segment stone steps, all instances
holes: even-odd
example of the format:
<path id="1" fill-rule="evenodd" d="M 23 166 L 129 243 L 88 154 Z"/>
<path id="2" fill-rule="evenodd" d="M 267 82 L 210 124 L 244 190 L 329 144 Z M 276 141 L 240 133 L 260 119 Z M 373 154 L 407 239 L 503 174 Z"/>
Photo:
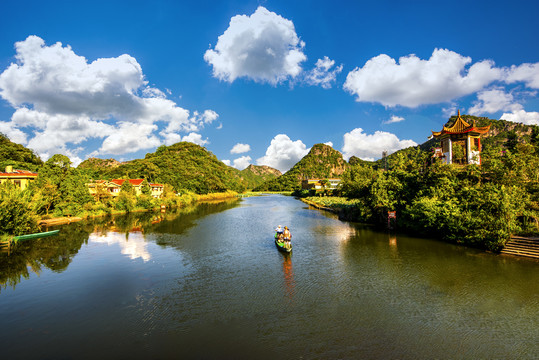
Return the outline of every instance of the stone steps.
<path id="1" fill-rule="evenodd" d="M 504 254 L 512 255 L 529 257 L 539 259 L 539 238 L 528 238 L 524 237 L 514 236 L 507 242 L 501 253 Z"/>

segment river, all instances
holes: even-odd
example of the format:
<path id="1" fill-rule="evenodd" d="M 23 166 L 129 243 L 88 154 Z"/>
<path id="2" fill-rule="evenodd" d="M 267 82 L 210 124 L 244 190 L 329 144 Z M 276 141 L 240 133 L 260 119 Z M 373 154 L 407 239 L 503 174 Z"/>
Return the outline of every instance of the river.
<path id="1" fill-rule="evenodd" d="M 173 212 L 132 214 L 127 216 L 98 219 L 62 226 L 59 236 L 26 242 L 10 253 L 0 253 L 0 334 L 3 359 L 277 359 L 387 359 L 392 358 L 405 359 L 534 359 L 539 353 L 539 261 L 493 254 L 434 240 L 378 231 L 367 226 L 338 220 L 334 215 L 316 210 L 291 197 L 271 195 L 218 203 L 207 203 Z M 278 252 L 273 241 L 273 229 L 280 224 L 291 228 L 294 249 L 291 255 Z"/>

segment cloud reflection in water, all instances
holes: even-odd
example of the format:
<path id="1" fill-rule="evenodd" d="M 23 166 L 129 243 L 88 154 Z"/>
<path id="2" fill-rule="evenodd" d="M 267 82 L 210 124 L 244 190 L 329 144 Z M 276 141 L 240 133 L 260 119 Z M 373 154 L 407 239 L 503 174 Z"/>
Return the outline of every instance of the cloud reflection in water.
<path id="1" fill-rule="evenodd" d="M 150 260 L 151 256 L 147 249 L 148 244 L 145 240 L 144 235 L 140 232 L 121 233 L 115 232 L 109 232 L 105 234 L 101 233 L 92 233 L 89 237 L 89 242 L 103 243 L 109 245 L 118 244 L 121 249 L 121 253 L 128 256 L 133 260 L 139 258 L 146 262 Z"/>

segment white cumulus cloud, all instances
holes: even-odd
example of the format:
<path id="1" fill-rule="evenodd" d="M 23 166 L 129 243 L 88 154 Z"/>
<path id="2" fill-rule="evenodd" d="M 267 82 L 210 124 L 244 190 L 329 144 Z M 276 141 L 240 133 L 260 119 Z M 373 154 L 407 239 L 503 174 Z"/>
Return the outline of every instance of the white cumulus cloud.
<path id="1" fill-rule="evenodd" d="M 334 68 L 335 61 L 330 59 L 326 56 L 322 59 L 318 59 L 316 63 L 314 68 L 310 71 L 306 73 L 305 78 L 305 82 L 311 85 L 320 86 L 325 89 L 328 89 L 332 87 L 332 83 L 335 83 L 337 74 L 341 72 L 343 68 L 342 64 Z"/>
<path id="2" fill-rule="evenodd" d="M 17 128 L 13 122 L 8 122 L 0 121 L 0 132 L 7 136 L 11 141 L 21 144 L 25 144 L 27 141 L 27 136 L 24 132 Z"/>
<path id="3" fill-rule="evenodd" d="M 513 95 L 510 93 L 506 93 L 503 88 L 493 88 L 495 89 L 486 90 L 479 92 L 477 95 L 478 100 L 474 102 L 473 106 L 467 111 L 473 115 L 480 115 L 486 113 L 494 113 L 498 111 L 517 111 L 522 109 L 522 105 L 515 103 Z"/>
<path id="4" fill-rule="evenodd" d="M 304 44 L 297 36 L 293 22 L 261 6 L 250 16 L 244 15 L 237 15 L 231 18 L 229 26 L 222 35 L 220 35 L 214 49 L 207 50 L 204 55 L 204 60 L 213 66 L 213 76 L 221 80 L 232 82 L 236 79 L 242 77 L 248 78 L 258 82 L 267 82 L 274 85 L 287 79 L 296 77 L 302 70 L 300 63 L 306 60 L 303 50 Z"/>
<path id="5" fill-rule="evenodd" d="M 235 158 L 231 164 L 231 160 L 222 160 L 222 162 L 229 166 L 231 166 L 239 170 L 243 170 L 251 164 L 251 160 L 252 160 L 250 156 L 243 156 L 236 159 Z"/>
<path id="6" fill-rule="evenodd" d="M 404 148 L 417 145 L 418 144 L 411 140 L 399 140 L 396 135 L 388 132 L 381 131 L 377 131 L 373 134 L 364 133 L 363 128 L 357 128 L 344 135 L 344 144 L 342 150 L 344 159 L 348 159 L 352 156 L 358 157 L 364 160 L 372 161 L 382 157 L 382 152 L 387 151 L 391 153 Z"/>
<path id="7" fill-rule="evenodd" d="M 501 119 L 514 122 L 522 123 L 528 125 L 539 125 L 539 112 L 527 112 L 524 110 L 518 110 L 511 113 L 506 113 L 502 114 Z"/>
<path id="8" fill-rule="evenodd" d="M 277 134 L 272 140 L 269 147 L 267 149 L 265 154 L 266 155 L 256 160 L 258 165 L 266 165 L 278 169 L 283 173 L 287 171 L 309 152 L 309 150 L 301 140 L 292 141 L 286 134 Z"/>
<path id="9" fill-rule="evenodd" d="M 162 142 L 153 133 L 157 128 L 157 126 L 152 124 L 138 124 L 127 122 L 121 122 L 118 127 L 118 131 L 115 131 L 104 140 L 99 151 L 100 154 L 112 154 L 117 155 L 129 153 L 137 151 L 141 149 L 147 149 L 159 146 Z"/>
<path id="10" fill-rule="evenodd" d="M 508 83 L 521 82 L 525 82 L 528 87 L 532 88 L 539 89 L 539 63 L 529 64 L 531 63 L 525 63 L 518 66 L 513 65 L 507 72 L 506 81 Z"/>
<path id="11" fill-rule="evenodd" d="M 166 94 L 160 90 L 148 86 L 140 65 L 132 56 L 124 54 L 114 58 L 100 58 L 90 63 L 85 57 L 76 54 L 69 45 L 64 46 L 59 42 L 49 46 L 39 36 L 31 36 L 15 44 L 15 63 L 10 64 L 0 75 L 0 96 L 16 109 L 10 121 L 0 123 L 0 127 L 12 138 L 20 141 L 36 151 L 45 158 L 55 153 L 73 152 L 73 146 L 89 139 L 103 139 L 101 146 L 92 155 L 111 154 L 126 154 L 160 145 L 163 141 L 167 142 L 181 131 L 186 132 L 196 131 L 217 118 L 218 114 L 209 109 L 200 114 L 195 111 L 191 116 L 189 111 L 180 107 L 174 102 L 166 98 Z M 158 121 L 164 123 L 165 129 L 160 135 L 156 134 Z"/>
<path id="12" fill-rule="evenodd" d="M 343 88 L 357 97 L 356 100 L 362 102 L 377 102 L 383 105 L 392 107 L 399 105 L 412 108 L 425 104 L 432 104 L 450 101 L 456 98 L 473 93 L 480 90 L 490 83 L 503 77 L 503 70 L 495 67 L 492 61 L 486 60 L 473 64 L 466 70 L 466 66 L 472 62 L 471 58 L 463 56 L 447 49 L 435 49 L 429 60 L 423 60 L 414 55 L 399 58 L 398 62 L 387 55 L 382 54 L 367 61 L 362 68 L 358 67 L 348 74 Z"/>
<path id="13" fill-rule="evenodd" d="M 251 148 L 249 144 L 238 143 L 233 146 L 233 147 L 230 151 L 230 153 L 234 154 L 238 154 L 248 152 L 252 149 Z"/>
<path id="14" fill-rule="evenodd" d="M 182 138 L 181 141 L 190 142 L 191 142 L 198 145 L 203 146 L 209 143 L 209 141 L 206 137 L 206 139 L 203 139 L 201 134 L 196 133 L 192 132 Z"/>
<path id="15" fill-rule="evenodd" d="M 397 115 L 392 115 L 389 120 L 387 120 L 383 121 L 383 124 L 390 124 L 404 121 L 405 119 L 404 117 L 396 116 Z"/>

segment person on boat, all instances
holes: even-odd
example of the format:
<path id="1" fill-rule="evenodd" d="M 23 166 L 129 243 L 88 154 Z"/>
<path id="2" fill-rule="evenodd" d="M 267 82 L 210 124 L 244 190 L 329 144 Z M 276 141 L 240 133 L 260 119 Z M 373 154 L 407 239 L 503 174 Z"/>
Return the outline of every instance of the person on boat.
<path id="1" fill-rule="evenodd" d="M 287 226 L 285 226 L 284 229 L 283 235 L 284 243 L 285 247 L 290 248 L 291 246 L 291 240 L 292 236 Z"/>
<path id="2" fill-rule="evenodd" d="M 277 225 L 279 226 L 274 230 L 276 231 L 275 238 L 282 241 L 284 230 L 281 225 Z"/>

